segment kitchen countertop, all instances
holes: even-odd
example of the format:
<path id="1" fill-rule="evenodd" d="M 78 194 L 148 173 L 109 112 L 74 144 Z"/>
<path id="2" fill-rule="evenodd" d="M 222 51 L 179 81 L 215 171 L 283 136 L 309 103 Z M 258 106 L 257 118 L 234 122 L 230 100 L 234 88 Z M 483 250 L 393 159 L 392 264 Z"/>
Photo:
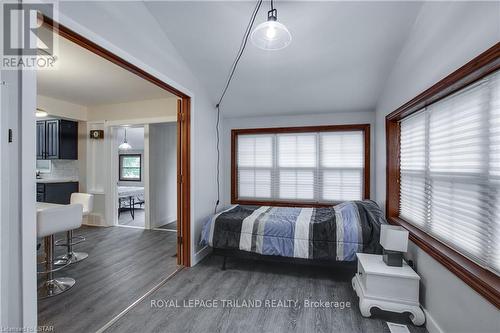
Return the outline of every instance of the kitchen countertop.
<path id="1" fill-rule="evenodd" d="M 70 178 L 42 178 L 40 179 L 36 179 L 36 182 L 39 183 L 56 183 L 73 182 L 78 182 L 78 179 Z"/>

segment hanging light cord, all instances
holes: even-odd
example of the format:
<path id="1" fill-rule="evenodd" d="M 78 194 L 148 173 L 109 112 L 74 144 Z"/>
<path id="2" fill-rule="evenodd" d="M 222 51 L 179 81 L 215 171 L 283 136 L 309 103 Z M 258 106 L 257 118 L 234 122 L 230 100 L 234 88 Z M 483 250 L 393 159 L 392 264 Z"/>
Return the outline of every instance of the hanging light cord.
<path id="1" fill-rule="evenodd" d="M 216 177 L 217 181 L 217 199 L 214 210 L 216 214 L 218 206 L 220 202 L 220 135 L 219 131 L 220 117 L 220 107 L 222 102 L 229 87 L 235 72 L 238 64 L 243 54 L 247 44 L 255 19 L 262 4 L 263 0 L 258 0 L 255 6 L 251 16 L 237 54 L 233 62 L 225 85 L 221 95 L 216 106 L 217 111 L 216 132 L 217 163 L 216 171 L 217 173 Z"/>

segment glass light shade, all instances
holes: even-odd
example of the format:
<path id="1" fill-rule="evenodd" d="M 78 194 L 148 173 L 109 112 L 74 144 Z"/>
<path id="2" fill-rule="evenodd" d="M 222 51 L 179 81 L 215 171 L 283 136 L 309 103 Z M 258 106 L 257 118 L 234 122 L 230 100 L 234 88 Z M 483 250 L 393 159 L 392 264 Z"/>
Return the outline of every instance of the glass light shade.
<path id="1" fill-rule="evenodd" d="M 253 44 L 259 48 L 266 50 L 279 50 L 284 48 L 289 45 L 292 39 L 291 35 L 286 26 L 277 21 L 269 20 L 258 25 L 253 31 L 251 35 L 251 39 Z"/>
<path id="2" fill-rule="evenodd" d="M 132 148 L 130 144 L 129 145 L 126 141 L 122 143 L 121 143 L 118 148 L 121 150 L 127 150 Z"/>
<path id="3" fill-rule="evenodd" d="M 41 118 L 49 116 L 47 115 L 49 114 L 45 111 L 40 109 L 37 109 L 35 113 L 35 115 L 37 118 Z"/>

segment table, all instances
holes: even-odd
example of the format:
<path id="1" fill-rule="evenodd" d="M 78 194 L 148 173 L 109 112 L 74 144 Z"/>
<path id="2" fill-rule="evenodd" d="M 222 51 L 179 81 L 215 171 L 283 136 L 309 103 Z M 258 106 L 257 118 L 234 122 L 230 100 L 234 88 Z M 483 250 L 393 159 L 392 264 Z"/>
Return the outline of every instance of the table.
<path id="1" fill-rule="evenodd" d="M 144 195 L 144 187 L 121 186 L 118 186 L 117 193 L 118 191 L 118 216 L 120 216 L 121 210 L 121 199 L 128 199 L 129 203 L 128 204 L 128 209 L 130 210 L 131 216 L 134 221 L 135 218 L 135 205 L 137 204 L 141 205 L 145 203 L 142 199 L 136 202 L 135 198 L 141 195 Z"/>
<path id="2" fill-rule="evenodd" d="M 425 316 L 419 304 L 419 288 L 420 276 L 404 261 L 402 267 L 387 266 L 383 261 L 382 256 L 362 253 L 357 253 L 358 263 L 358 271 L 352 280 L 352 284 L 359 298 L 359 305 L 361 313 L 365 318 L 371 315 L 370 311 L 372 307 L 377 307 L 383 310 L 401 313 L 406 312 L 411 313 L 410 318 L 415 325 L 422 325 L 425 321 Z"/>

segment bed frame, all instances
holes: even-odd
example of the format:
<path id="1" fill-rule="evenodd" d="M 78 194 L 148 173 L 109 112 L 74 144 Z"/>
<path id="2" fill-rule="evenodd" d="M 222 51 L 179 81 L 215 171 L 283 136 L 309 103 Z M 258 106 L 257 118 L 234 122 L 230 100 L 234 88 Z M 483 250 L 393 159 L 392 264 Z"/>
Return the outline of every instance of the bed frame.
<path id="1" fill-rule="evenodd" d="M 287 263 L 303 265 L 329 267 L 338 270 L 339 268 L 356 270 L 357 265 L 357 261 L 346 261 L 326 260 L 310 259 L 286 257 L 270 255 L 265 255 L 239 250 L 233 250 L 214 248 L 212 254 L 223 257 L 221 270 L 226 270 L 226 262 L 228 257 L 235 258 L 274 262 Z"/>

